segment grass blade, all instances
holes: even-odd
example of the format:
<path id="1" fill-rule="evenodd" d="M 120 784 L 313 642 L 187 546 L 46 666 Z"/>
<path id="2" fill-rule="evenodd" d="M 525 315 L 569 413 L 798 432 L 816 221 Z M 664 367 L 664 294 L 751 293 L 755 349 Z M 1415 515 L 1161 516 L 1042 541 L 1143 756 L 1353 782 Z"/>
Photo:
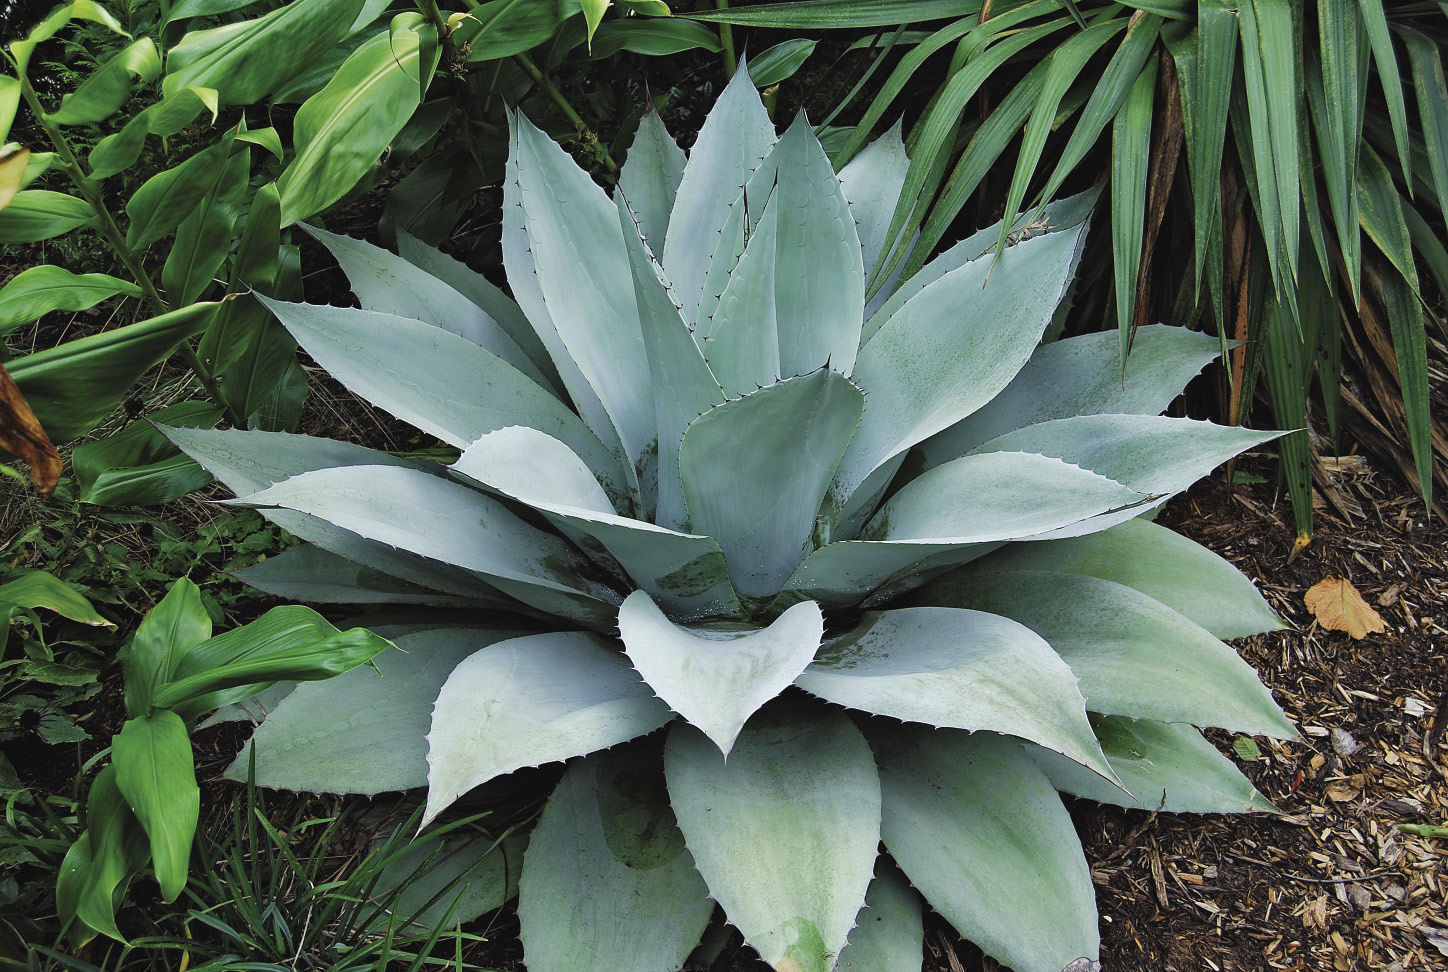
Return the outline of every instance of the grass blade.
<path id="1" fill-rule="evenodd" d="M 1154 97 L 1156 84 L 1156 59 L 1152 58 L 1147 70 L 1140 72 L 1121 111 L 1116 115 L 1112 135 L 1111 212 L 1113 260 L 1120 348 L 1123 373 L 1131 338 L 1131 326 L 1143 244 Z"/>

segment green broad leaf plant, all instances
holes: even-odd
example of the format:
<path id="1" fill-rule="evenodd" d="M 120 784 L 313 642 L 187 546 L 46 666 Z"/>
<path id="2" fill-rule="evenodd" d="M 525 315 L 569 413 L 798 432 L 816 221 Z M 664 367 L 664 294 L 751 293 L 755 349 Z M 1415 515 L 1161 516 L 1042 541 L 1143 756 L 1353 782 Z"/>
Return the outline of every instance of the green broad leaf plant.
<path id="1" fill-rule="evenodd" d="M 678 970 L 719 914 L 779 972 L 920 969 L 925 904 L 1016 972 L 1059 972 L 1097 959 L 1097 914 L 1087 861 L 1058 792 L 1166 812 L 1266 812 L 1271 806 L 1195 726 L 1290 738 L 1295 729 L 1227 639 L 1280 627 L 1253 584 L 1215 554 L 1150 521 L 1147 514 L 1227 459 L 1276 435 L 1160 415 L 1182 386 L 1220 352 L 1216 338 L 1165 325 L 1142 327 L 1123 379 L 1114 333 L 1043 342 L 1074 272 L 1094 196 L 1063 199 L 1028 226 L 985 228 L 867 299 L 867 285 L 910 161 L 896 134 L 875 142 L 837 174 L 803 116 L 778 135 L 743 67 L 720 96 L 687 159 L 653 113 L 644 117 L 612 198 L 521 113 L 512 117 L 502 233 L 511 298 L 452 258 L 402 235 L 399 255 L 314 228 L 349 276 L 361 308 L 267 302 L 303 349 L 357 394 L 461 451 L 450 465 L 406 459 L 338 441 L 254 430 L 168 429 L 169 438 L 252 506 L 309 542 L 243 572 L 259 589 L 292 599 L 478 609 L 481 621 L 404 634 L 368 668 L 298 687 L 274 706 L 232 771 L 270 787 L 364 794 L 426 787 L 426 824 L 480 784 L 538 764 L 566 763 L 524 853 L 517 907 L 529 970 Z"/>
<path id="2" fill-rule="evenodd" d="M 138 627 L 123 659 L 127 722 L 112 739 L 109 763 L 94 777 L 86 802 L 85 829 L 66 854 L 57 879 L 55 904 L 73 940 L 81 944 L 101 934 L 125 941 L 115 915 L 132 879 L 149 867 L 165 902 L 175 901 L 187 884 L 192 844 L 198 823 L 200 799 L 189 734 L 200 715 L 255 696 L 275 683 L 324 679 L 367 663 L 391 644 L 363 628 L 341 632 L 312 610 L 301 606 L 278 606 L 247 625 L 215 636 L 198 587 L 188 579 L 177 580 Z"/>

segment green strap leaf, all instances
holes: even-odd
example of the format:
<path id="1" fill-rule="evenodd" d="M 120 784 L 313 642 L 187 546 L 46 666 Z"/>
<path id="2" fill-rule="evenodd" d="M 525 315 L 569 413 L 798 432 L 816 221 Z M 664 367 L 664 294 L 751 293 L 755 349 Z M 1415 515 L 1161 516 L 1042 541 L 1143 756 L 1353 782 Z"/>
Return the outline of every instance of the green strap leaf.
<path id="1" fill-rule="evenodd" d="M 975 0 L 797 0 L 793 2 L 762 3 L 743 7 L 726 8 L 715 11 L 690 11 L 677 14 L 691 19 L 747 26 L 780 28 L 801 30 L 887 26 L 904 23 L 916 23 L 939 19 L 971 17 L 979 13 L 981 4 Z"/>
<path id="2" fill-rule="evenodd" d="M 114 624 L 98 614 L 90 602 L 74 588 L 46 571 L 39 570 L 17 569 L 5 584 L 0 585 L 0 611 L 43 608 L 78 623 L 115 628 Z"/>
<path id="3" fill-rule="evenodd" d="M 806 38 L 793 38 L 770 47 L 751 60 L 748 66 L 751 79 L 755 86 L 762 89 L 777 85 L 797 74 L 818 44 L 818 40 Z"/>
<path id="4" fill-rule="evenodd" d="M 418 13 L 406 13 L 394 19 L 391 30 L 379 32 L 355 50 L 320 91 L 308 98 L 297 111 L 293 132 L 296 155 L 278 180 L 284 227 L 322 211 L 349 191 L 370 171 L 419 106 L 426 89 L 423 79 L 432 69 L 423 62 L 426 50 L 436 47 L 435 28 Z"/>
<path id="5" fill-rule="evenodd" d="M 1062 970 L 1080 958 L 1097 959 L 1099 947 L 1095 901 L 1089 870 L 1072 822 L 1049 780 L 1023 755 L 1017 742 L 997 735 L 908 726 L 894 729 L 872 727 L 871 740 L 879 764 L 883 802 L 882 834 L 886 847 L 921 895 L 961 933 L 988 954 L 1017 969 Z"/>
<path id="6" fill-rule="evenodd" d="M 727 759 L 700 731 L 678 723 L 669 732 L 664 759 L 670 799 L 696 866 L 730 922 L 771 967 L 809 972 L 830 972 L 865 899 L 880 837 L 880 789 L 873 759 L 861 734 L 841 712 L 818 708 L 796 711 L 782 704 L 762 711 L 745 727 Z"/>
<path id="7" fill-rule="evenodd" d="M 1203 0 L 1198 5 L 1197 28 L 1177 41 L 1171 32 L 1166 33 L 1168 49 L 1176 66 L 1182 112 L 1186 154 L 1191 182 L 1194 217 L 1194 279 L 1201 280 L 1211 227 L 1221 205 L 1220 176 L 1238 48 L 1238 19 L 1235 11 L 1223 0 Z"/>
<path id="8" fill-rule="evenodd" d="M 1317 132 L 1318 149 L 1323 163 L 1324 181 L 1335 224 L 1337 238 L 1347 269 L 1354 302 L 1360 301 L 1361 254 L 1356 193 L 1358 147 L 1361 140 L 1364 85 L 1360 72 L 1361 20 L 1353 4 L 1319 0 L 1317 4 L 1321 57 L 1304 59 L 1306 97 Z"/>
<path id="9" fill-rule="evenodd" d="M 1385 3 L 1381 0 L 1358 0 L 1358 7 L 1372 52 L 1372 59 L 1378 73 L 1391 122 L 1396 150 L 1405 181 L 1411 186 L 1411 156 L 1409 148 L 1409 130 L 1402 82 L 1389 28 Z"/>
<path id="10" fill-rule="evenodd" d="M 523 862 L 518 905 L 521 938 L 528 967 L 539 972 L 574 972 L 581 969 L 675 969 L 682 968 L 711 919 L 714 906 L 676 824 L 659 768 L 657 746 L 644 744 L 595 754 L 570 765 L 545 806 Z"/>
<path id="11" fill-rule="evenodd" d="M 424 825 L 469 789 L 517 769 L 591 753 L 654 731 L 673 718 L 666 705 L 653 695 L 611 643 L 600 636 L 579 632 L 555 632 L 506 640 L 481 649 L 458 665 L 443 685 L 434 706 L 428 740 L 429 787 Z"/>
<path id="12" fill-rule="evenodd" d="M 49 190 L 28 189 L 17 192 L 0 212 L 0 244 L 17 244 L 37 242 L 52 238 L 88 224 L 96 218 L 95 210 L 84 199 Z"/>
<path id="13" fill-rule="evenodd" d="M 1122 784 L 1120 788 L 1058 754 L 1033 746 L 1024 747 L 1057 790 L 1103 803 L 1154 812 L 1183 813 L 1222 813 L 1271 812 L 1276 809 L 1257 791 L 1241 772 L 1192 726 L 1113 717 L 1096 718 L 1094 727 L 1109 762 Z"/>
<path id="14" fill-rule="evenodd" d="M 216 121 L 219 108 L 219 96 L 214 88 L 185 87 L 134 115 L 121 130 L 101 139 L 87 157 L 93 179 L 105 179 L 117 174 L 132 165 L 143 151 L 146 134 L 165 135 L 173 134 L 190 124 L 201 111 L 209 111 L 212 124 Z"/>
<path id="15" fill-rule="evenodd" d="M 86 310 L 101 302 L 119 295 L 139 298 L 141 291 L 137 284 L 100 273 L 79 274 L 54 266 L 33 266 L 13 276 L 0 291 L 0 334 L 35 321 L 47 313 L 58 310 L 70 312 Z"/>
<path id="16" fill-rule="evenodd" d="M 1239 5 L 1238 14 L 1248 119 L 1256 194 L 1252 197 L 1261 210 L 1258 221 L 1267 244 L 1267 252 L 1279 294 L 1293 289 L 1298 257 L 1302 199 L 1299 142 L 1299 126 L 1296 69 L 1297 26 L 1292 6 L 1275 0 L 1250 0 Z"/>
<path id="17" fill-rule="evenodd" d="M 787 609 L 767 627 L 675 625 L 644 591 L 635 591 L 620 606 L 618 622 L 626 654 L 652 690 L 676 712 L 699 729 L 727 756 L 749 717 L 789 686 L 812 661 L 823 637 L 823 617 L 817 604 L 805 602 Z"/>
<path id="18" fill-rule="evenodd" d="M 795 681 L 801 688 L 828 701 L 859 710 L 941 728 L 987 730 L 1031 740 L 1108 776 L 1110 771 L 1087 721 L 1085 704 L 1070 669 L 1039 636 L 1021 624 L 991 614 L 950 608 L 922 607 L 866 614 L 858 628 L 824 646 L 815 662 Z"/>
<path id="19" fill-rule="evenodd" d="M 189 33 L 167 53 L 167 73 L 161 89 L 167 98 L 189 85 L 217 89 L 222 104 L 253 104 L 301 71 L 349 33 L 363 6 L 363 0 L 297 0 L 256 19 Z"/>
<path id="20" fill-rule="evenodd" d="M 87 829 L 67 853 L 57 879 L 56 897 L 59 914 L 68 922 L 78 920 L 87 929 L 102 933 L 119 941 L 125 941 L 115 922 L 116 889 L 125 887 L 131 875 L 144 865 L 148 857 L 146 836 L 117 787 L 115 766 L 106 766 L 96 775 L 87 798 Z M 71 936 L 78 942 L 88 941 L 94 935 L 72 929 Z"/>
<path id="21" fill-rule="evenodd" d="M 194 301 L 210 287 L 217 272 L 230 253 L 233 241 L 233 228 L 238 218 L 241 200 L 249 186 L 250 151 L 243 149 L 234 153 L 211 174 L 211 182 L 193 210 L 183 218 L 177 227 L 176 235 L 162 271 L 162 282 L 169 299 L 176 304 L 186 304 Z"/>
<path id="22" fill-rule="evenodd" d="M 684 436 L 680 454 L 680 471 L 691 528 L 720 540 L 735 587 L 745 598 L 774 595 L 809 549 L 818 510 L 838 464 L 860 420 L 865 400 L 861 390 L 841 374 L 824 368 L 812 374 L 784 380 L 710 410 L 691 423 Z M 767 509 L 740 499 L 752 494 L 772 497 Z"/>
<path id="23" fill-rule="evenodd" d="M 127 232 L 127 245 L 135 249 L 140 249 L 167 235 L 199 207 L 209 191 L 216 185 L 219 173 L 225 170 L 237 129 L 232 129 L 220 142 L 192 155 L 185 161 L 150 178 L 137 189 L 126 204 L 126 212 L 130 222 Z"/>
<path id="24" fill-rule="evenodd" d="M 200 303 L 137 323 L 81 338 L 12 361 L 5 365 L 53 442 L 60 444 L 85 434 L 105 420 L 142 374 L 170 355 L 177 345 L 199 331 L 218 304 Z"/>
<path id="25" fill-rule="evenodd" d="M 1409 56 L 1423 134 L 1423 143 L 1433 181 L 1435 194 L 1440 203 L 1448 199 L 1448 81 L 1445 76 L 1439 45 L 1426 35 L 1405 25 L 1394 25 L 1403 39 Z"/>
<path id="26" fill-rule="evenodd" d="M 118 110 L 128 97 L 135 83 L 149 83 L 161 73 L 161 60 L 154 41 L 148 37 L 143 37 L 119 51 L 90 74 L 74 92 L 66 95 L 57 110 L 48 114 L 48 121 L 58 125 L 92 124 L 102 121 Z"/>
<path id="27" fill-rule="evenodd" d="M 982 571 L 973 569 L 940 579 L 922 588 L 920 602 L 985 611 L 1018 620 L 1041 635 L 1075 672 L 1090 711 L 1160 721 L 1183 722 L 1288 738 L 1297 734 L 1251 667 L 1209 632 L 1146 595 L 1118 583 L 1087 576 L 1043 570 Z"/>
<path id="28" fill-rule="evenodd" d="M 134 717 L 146 714 L 153 705 L 157 688 L 171 679 L 188 651 L 211 637 L 212 623 L 202 601 L 199 588 L 188 579 L 182 578 L 172 583 L 166 594 L 143 618 L 123 658 L 123 668 L 127 713 Z"/>
<path id="29" fill-rule="evenodd" d="M 1104 531 L 1074 538 L 1011 545 L 982 562 L 982 570 L 1052 570 L 1095 577 L 1128 586 L 1158 600 L 1225 641 L 1284 627 L 1249 578 L 1224 559 L 1203 546 L 1149 520 L 1137 518 Z"/>
<path id="30" fill-rule="evenodd" d="M 186 885 L 191 847 L 199 816 L 200 794 L 195 775 L 189 734 L 180 716 L 163 708 L 150 716 L 130 719 L 114 738 L 111 752 L 116 784 L 149 837 L 155 875 L 165 902 L 175 901 Z"/>
<path id="31" fill-rule="evenodd" d="M 303 683 L 276 705 L 226 772 L 231 779 L 247 780 L 253 760 L 256 785 L 312 792 L 372 794 L 423 787 L 427 784 L 427 739 L 431 707 L 446 680 L 461 662 L 486 646 L 522 635 L 524 631 L 510 628 L 439 628 L 395 638 L 396 648 L 381 651 L 366 664 L 330 679 Z"/>

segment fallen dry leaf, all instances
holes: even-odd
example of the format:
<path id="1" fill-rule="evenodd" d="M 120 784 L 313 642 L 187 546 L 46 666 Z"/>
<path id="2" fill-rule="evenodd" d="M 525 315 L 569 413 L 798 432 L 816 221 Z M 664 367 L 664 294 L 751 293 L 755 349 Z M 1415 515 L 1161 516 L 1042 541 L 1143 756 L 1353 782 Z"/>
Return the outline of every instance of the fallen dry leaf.
<path id="1" fill-rule="evenodd" d="M 1387 629 L 1384 620 L 1362 597 L 1353 585 L 1345 579 L 1328 577 L 1308 589 L 1304 596 L 1304 602 L 1325 629 L 1347 632 L 1352 638 L 1360 640 L 1371 632 L 1382 632 Z"/>
<path id="2" fill-rule="evenodd" d="M 4 209 L 19 191 L 26 171 L 30 153 L 28 149 L 22 147 L 0 155 L 0 209 Z"/>
<path id="3" fill-rule="evenodd" d="M 47 496 L 55 489 L 62 467 L 62 460 L 15 383 L 0 364 L 0 448 L 17 455 L 29 465 L 32 479 L 38 491 Z"/>

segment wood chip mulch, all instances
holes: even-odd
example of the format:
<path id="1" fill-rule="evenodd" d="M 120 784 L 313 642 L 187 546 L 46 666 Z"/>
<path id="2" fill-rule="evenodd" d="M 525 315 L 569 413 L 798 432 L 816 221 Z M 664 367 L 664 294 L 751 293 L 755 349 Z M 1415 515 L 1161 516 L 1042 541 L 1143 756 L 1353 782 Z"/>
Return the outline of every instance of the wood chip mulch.
<path id="1" fill-rule="evenodd" d="M 1290 629 L 1236 643 L 1301 731 L 1300 742 L 1255 739 L 1261 758 L 1237 763 L 1283 814 L 1213 818 L 1129 812 L 1085 804 L 1075 807 L 1102 912 L 1103 966 L 1107 972 L 1186 972 L 1236 970 L 1371 972 L 1448 969 L 1448 840 L 1404 832 L 1398 825 L 1448 825 L 1448 751 L 1444 747 L 1448 681 L 1448 548 L 1441 523 L 1426 524 L 1422 504 L 1356 461 L 1334 471 L 1334 486 L 1364 512 L 1349 522 L 1338 509 L 1319 509 L 1313 542 L 1293 559 L 1291 513 L 1267 486 L 1244 488 L 1206 481 L 1170 507 L 1161 520 L 1226 556 L 1252 577 Z M 1305 590 L 1328 575 L 1348 579 L 1387 622 L 1387 631 L 1356 642 L 1345 633 L 1322 630 L 1302 601 Z M 1232 735 L 1215 732 L 1212 739 L 1231 754 Z"/>

